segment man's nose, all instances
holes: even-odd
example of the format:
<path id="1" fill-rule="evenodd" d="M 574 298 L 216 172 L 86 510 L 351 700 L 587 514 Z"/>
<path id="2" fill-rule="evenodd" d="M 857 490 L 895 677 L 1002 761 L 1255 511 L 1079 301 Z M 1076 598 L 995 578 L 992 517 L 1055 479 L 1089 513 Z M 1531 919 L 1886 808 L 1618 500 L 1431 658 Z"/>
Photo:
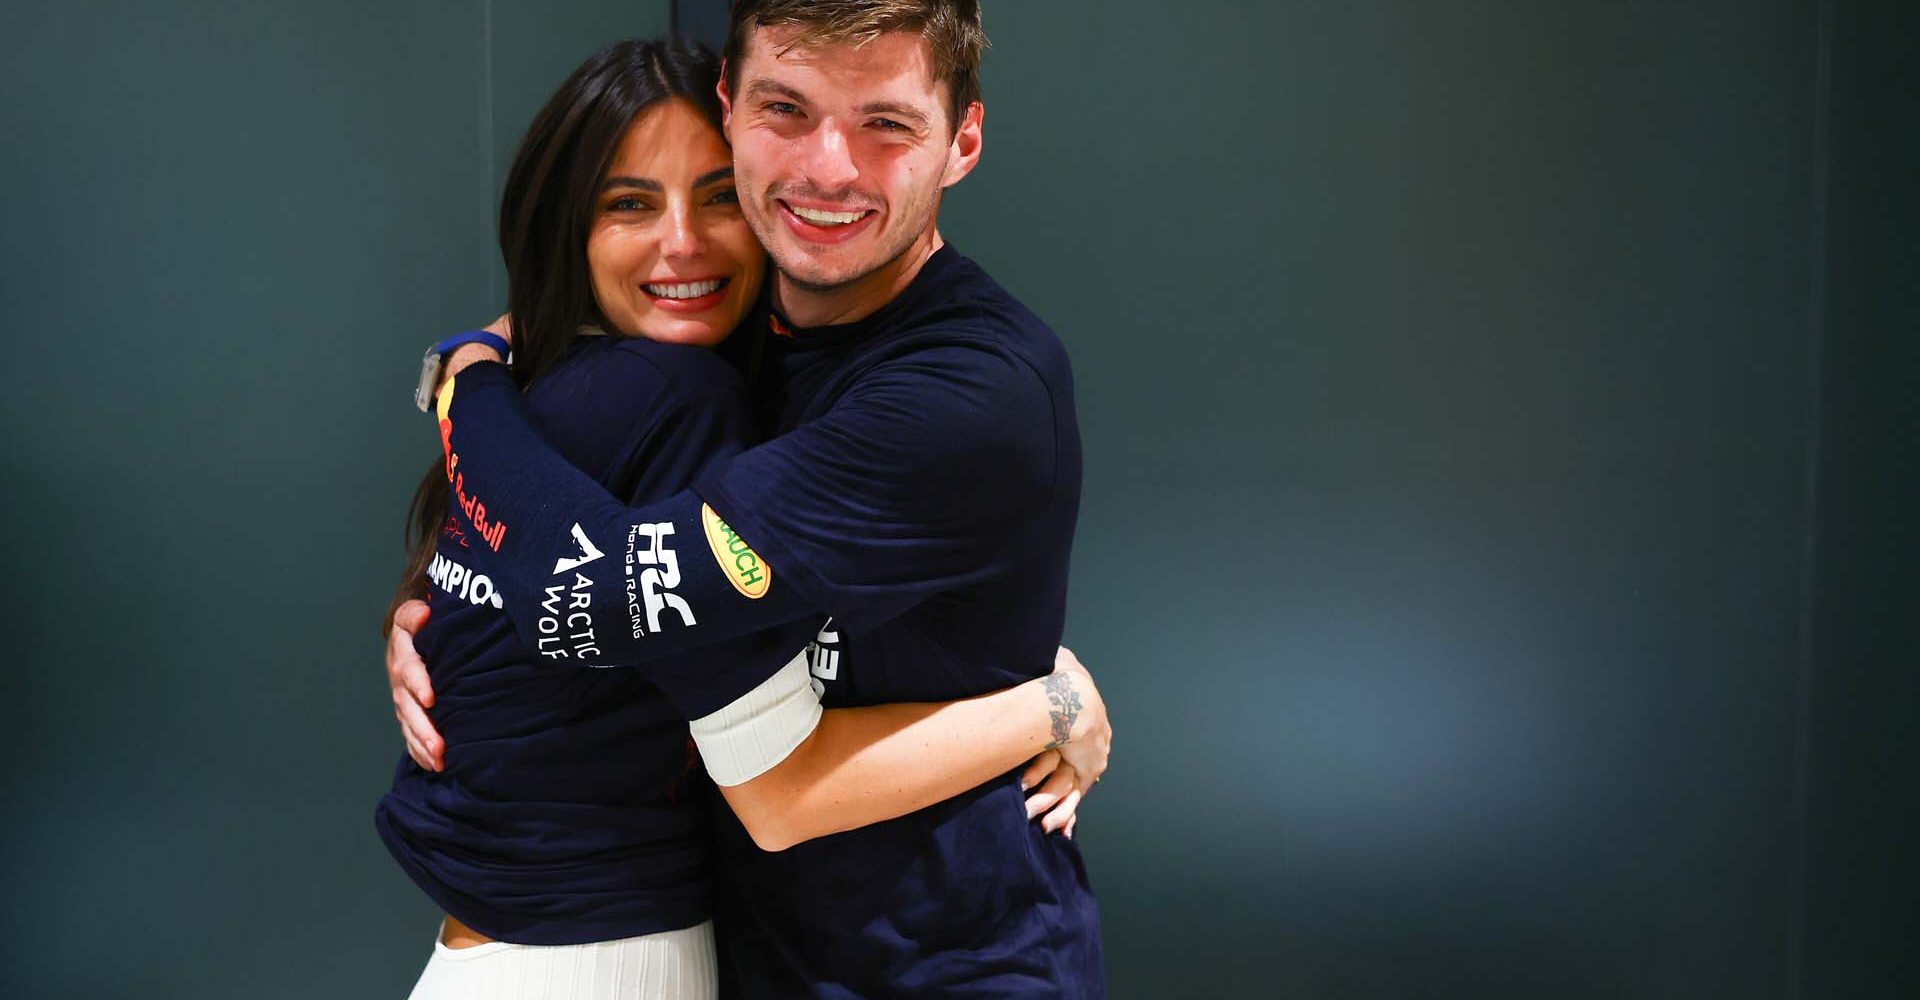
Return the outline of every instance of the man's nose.
<path id="1" fill-rule="evenodd" d="M 661 252 L 664 256 L 672 258 L 690 258 L 702 256 L 705 249 L 705 237 L 695 213 L 690 205 L 682 204 L 669 209 L 664 220 L 665 228 L 662 235 Z"/>
<path id="2" fill-rule="evenodd" d="M 803 154 L 801 165 L 809 182 L 823 191 L 835 191 L 851 185 L 859 176 L 845 132 L 838 125 L 828 124 L 814 130 L 810 136 Z"/>

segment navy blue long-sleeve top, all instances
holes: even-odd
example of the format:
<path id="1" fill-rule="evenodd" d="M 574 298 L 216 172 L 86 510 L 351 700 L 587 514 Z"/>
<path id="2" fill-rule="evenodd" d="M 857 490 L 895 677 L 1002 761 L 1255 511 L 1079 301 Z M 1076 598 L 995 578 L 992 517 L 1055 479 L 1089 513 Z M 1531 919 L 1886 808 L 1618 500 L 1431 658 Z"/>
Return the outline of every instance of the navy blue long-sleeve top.
<path id="1" fill-rule="evenodd" d="M 430 620 L 415 638 L 437 696 L 430 716 L 446 741 L 446 771 L 427 773 L 402 756 L 390 791 L 375 808 L 378 832 L 399 864 L 446 912 L 495 939 L 528 944 L 563 944 L 620 938 L 689 926 L 710 918 L 712 834 L 706 778 L 689 744 L 686 720 L 711 713 L 759 684 L 803 647 L 814 629 L 805 625 L 777 629 L 656 661 L 643 673 L 560 667 L 541 650 L 542 633 L 516 634 L 511 612 L 521 607 L 554 609 L 555 635 L 575 634 L 585 612 L 647 605 L 623 552 L 570 534 L 571 547 L 548 561 L 568 585 L 557 593 L 518 594 L 497 585 L 480 553 L 492 553 L 514 525 L 479 508 L 458 469 L 429 575 Z M 639 504 L 670 495 L 751 442 L 754 422 L 737 373 L 709 350 L 636 339 L 585 335 L 524 393 L 525 412 L 558 461 L 597 488 Z M 705 541 L 655 534 L 654 553 L 664 560 Z"/>

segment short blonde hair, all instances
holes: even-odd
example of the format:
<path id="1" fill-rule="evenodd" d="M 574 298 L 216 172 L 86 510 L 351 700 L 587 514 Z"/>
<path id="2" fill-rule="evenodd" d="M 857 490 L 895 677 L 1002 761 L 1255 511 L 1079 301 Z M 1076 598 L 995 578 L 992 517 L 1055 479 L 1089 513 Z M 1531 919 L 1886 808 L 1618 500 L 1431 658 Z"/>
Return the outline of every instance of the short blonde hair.
<path id="1" fill-rule="evenodd" d="M 798 45 L 862 44 L 886 32 L 907 31 L 919 34 L 927 45 L 933 77 L 948 86 L 950 124 L 956 129 L 968 105 L 980 100 L 979 64 L 988 43 L 982 27 L 978 0 L 736 0 L 732 7 L 728 37 L 724 52 L 728 90 L 737 91 L 739 67 L 750 35 L 756 28 L 789 25 L 805 29 Z"/>

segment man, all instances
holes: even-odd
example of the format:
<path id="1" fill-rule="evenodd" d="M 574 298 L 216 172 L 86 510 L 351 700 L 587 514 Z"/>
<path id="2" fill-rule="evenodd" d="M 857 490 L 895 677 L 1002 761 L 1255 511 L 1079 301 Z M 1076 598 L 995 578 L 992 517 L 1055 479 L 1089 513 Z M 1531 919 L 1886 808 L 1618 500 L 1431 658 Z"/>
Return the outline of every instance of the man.
<path id="1" fill-rule="evenodd" d="M 810 655 L 812 684 L 826 706 L 963 698 L 1048 673 L 1062 632 L 1069 551 L 1080 490 L 1079 441 L 1066 354 L 1048 328 L 939 236 L 940 194 L 975 167 L 983 144 L 977 66 L 985 41 L 973 0 L 746 0 L 735 5 L 720 90 L 743 211 L 778 268 L 764 325 L 735 336 L 753 343 L 748 367 L 774 439 L 739 456 L 668 501 L 628 510 L 559 458 L 529 429 L 504 368 L 483 362 L 460 372 L 443 393 L 450 461 L 476 506 L 514 514 L 474 555 L 545 656 L 572 662 L 633 663 L 810 615 L 832 615 Z M 722 928 L 736 985 L 751 996 L 1102 996 L 1099 916 L 1076 847 L 1029 824 L 1015 775 L 905 817 L 772 853 L 756 850 L 736 823 L 722 821 Z M 600 553 L 621 558 L 629 583 L 622 601 L 571 568 Z M 388 664 L 401 702 L 417 669 L 402 633 Z M 402 706 L 412 739 L 433 740 L 416 707 Z M 470 346 L 454 366 L 488 352 Z"/>

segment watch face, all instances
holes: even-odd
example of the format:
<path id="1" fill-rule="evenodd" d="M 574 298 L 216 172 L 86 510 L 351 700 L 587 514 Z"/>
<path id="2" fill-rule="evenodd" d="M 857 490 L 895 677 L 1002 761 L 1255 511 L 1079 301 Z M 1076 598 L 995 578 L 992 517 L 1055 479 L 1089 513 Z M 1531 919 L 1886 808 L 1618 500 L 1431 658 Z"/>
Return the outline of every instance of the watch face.
<path id="1" fill-rule="evenodd" d="M 418 409 L 423 413 L 431 411 L 435 391 L 438 386 L 443 365 L 443 357 L 436 346 L 429 348 L 423 360 L 421 373 L 416 388 L 414 401 Z"/>

